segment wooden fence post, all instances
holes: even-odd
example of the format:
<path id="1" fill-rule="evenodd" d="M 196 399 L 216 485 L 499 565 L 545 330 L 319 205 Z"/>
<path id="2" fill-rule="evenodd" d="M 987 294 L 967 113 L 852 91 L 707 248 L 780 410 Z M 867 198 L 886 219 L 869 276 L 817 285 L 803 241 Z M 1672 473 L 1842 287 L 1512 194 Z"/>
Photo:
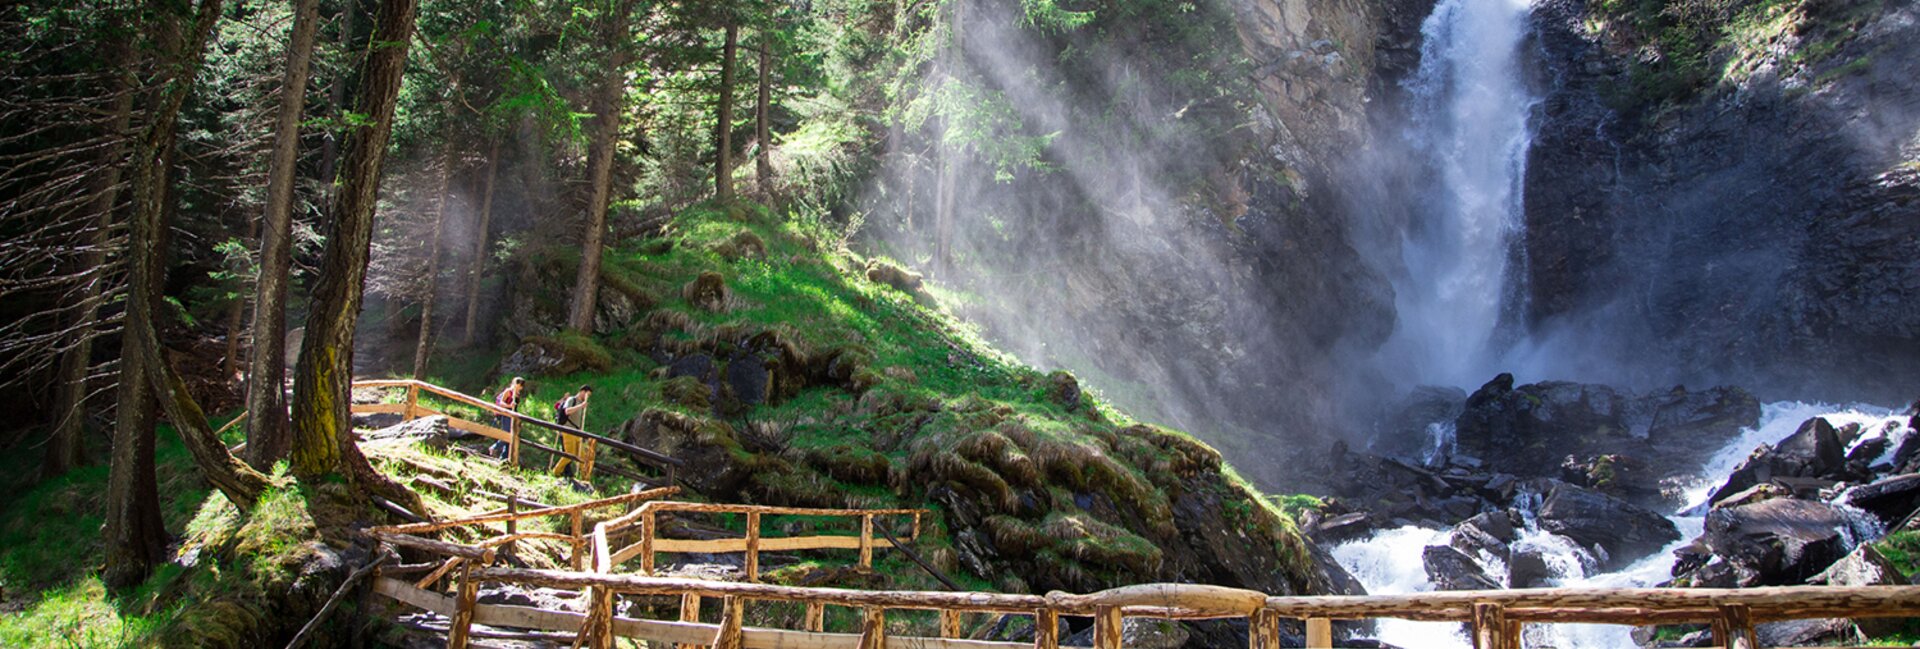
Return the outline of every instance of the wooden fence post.
<path id="1" fill-rule="evenodd" d="M 649 575 L 654 574 L 655 564 L 654 541 L 657 533 L 657 527 L 656 516 L 654 512 L 650 511 L 642 516 L 642 534 L 640 554 L 642 565 L 642 574 Z"/>
<path id="2" fill-rule="evenodd" d="M 582 531 L 582 512 L 577 510 L 571 513 L 571 532 L 572 540 L 571 563 L 572 570 L 579 571 L 584 570 L 584 560 L 583 551 L 585 543 Z"/>
<path id="3" fill-rule="evenodd" d="M 873 526 L 873 518 L 871 514 L 862 515 L 862 529 L 859 544 L 859 566 L 866 568 L 870 568 L 872 564 L 873 544 L 872 530 Z"/>
<path id="4" fill-rule="evenodd" d="M 886 649 L 887 644 L 884 615 L 884 609 L 876 607 L 866 607 L 864 611 L 861 632 L 859 640 L 858 649 Z"/>
<path id="5" fill-rule="evenodd" d="M 1752 623 L 1750 607 L 1744 605 L 1723 605 L 1718 607 L 1722 617 L 1713 623 L 1714 642 L 1718 645 L 1730 649 L 1757 649 L 1758 645 L 1757 636 Z"/>
<path id="6" fill-rule="evenodd" d="M 744 603 L 740 597 L 729 596 L 724 598 L 720 623 L 714 640 L 711 644 L 712 649 L 739 649 L 743 646 L 742 627 L 742 622 L 744 611 Z"/>
<path id="7" fill-rule="evenodd" d="M 1332 647 L 1331 620 L 1326 618 L 1310 618 L 1305 622 L 1306 642 L 1306 647 L 1323 649 Z M 1277 619 L 1274 627 L 1277 633 Z"/>
<path id="8" fill-rule="evenodd" d="M 1280 631 L 1281 617 L 1276 611 L 1262 609 L 1255 611 L 1249 619 L 1249 645 L 1255 649 L 1280 649 Z M 1308 646 L 1312 646 L 1311 641 L 1311 632 L 1309 627 L 1309 641 Z"/>
<path id="9" fill-rule="evenodd" d="M 942 638 L 962 638 L 962 612 L 955 610 L 941 609 L 940 614 L 940 632 Z"/>
<path id="10" fill-rule="evenodd" d="M 614 640 L 612 626 L 614 611 L 612 590 L 597 585 L 589 587 L 589 599 L 592 608 L 588 613 L 588 622 L 589 626 L 587 644 L 592 649 L 611 649 Z"/>
<path id="11" fill-rule="evenodd" d="M 477 584 L 471 577 L 471 562 L 462 562 L 456 598 L 456 609 L 450 621 L 448 633 L 448 649 L 465 649 L 468 645 L 469 637 L 477 594 Z"/>
<path id="12" fill-rule="evenodd" d="M 804 621 L 804 631 L 819 633 L 824 631 L 824 616 L 825 604 L 818 601 L 808 601 L 806 605 Z"/>
<path id="13" fill-rule="evenodd" d="M 588 439 L 583 439 L 581 444 L 578 447 L 583 458 L 581 470 L 581 480 L 584 482 L 590 482 L 595 464 L 596 454 L 596 440 Z"/>
<path id="14" fill-rule="evenodd" d="M 521 418 L 517 413 L 509 416 L 510 438 L 508 443 L 507 460 L 508 465 L 514 468 L 520 468 L 519 454 L 522 429 Z"/>
<path id="15" fill-rule="evenodd" d="M 409 384 L 407 391 L 406 401 L 403 418 L 410 421 L 416 418 L 416 411 L 419 391 L 418 384 Z"/>
<path id="16" fill-rule="evenodd" d="M 1059 625 L 1057 613 L 1051 609 L 1040 609 L 1034 613 L 1034 649 L 1057 649 Z"/>
<path id="17" fill-rule="evenodd" d="M 922 515 L 919 511 L 915 511 L 912 515 L 912 525 L 909 540 L 917 540 L 921 533 Z"/>
<path id="18" fill-rule="evenodd" d="M 700 609 L 702 598 L 699 594 L 687 593 L 681 596 L 680 613 L 680 621 L 685 622 L 698 623 L 700 618 Z M 675 649 L 700 649 L 700 645 L 684 644 L 677 644 Z"/>
<path id="19" fill-rule="evenodd" d="M 1094 619 L 1093 649 L 1121 649 L 1122 645 L 1123 621 L 1122 611 L 1119 607 L 1109 606 L 1096 607 Z"/>
<path id="20" fill-rule="evenodd" d="M 745 570 L 747 580 L 751 582 L 758 582 L 759 559 L 758 555 L 761 536 L 761 514 L 757 512 L 748 512 L 746 526 Z"/>
<path id="21" fill-rule="evenodd" d="M 1519 649 L 1506 646 L 1506 635 L 1509 629 L 1504 609 L 1500 604 L 1482 602 L 1474 604 L 1472 626 L 1474 645 L 1476 649 Z"/>

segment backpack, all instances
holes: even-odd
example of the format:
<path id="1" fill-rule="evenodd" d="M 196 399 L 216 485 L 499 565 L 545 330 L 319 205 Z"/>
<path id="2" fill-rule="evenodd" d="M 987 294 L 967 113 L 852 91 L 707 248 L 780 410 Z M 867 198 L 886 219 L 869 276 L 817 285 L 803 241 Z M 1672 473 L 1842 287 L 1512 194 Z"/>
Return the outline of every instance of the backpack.
<path id="1" fill-rule="evenodd" d="M 564 397 L 554 403 L 555 415 L 554 420 L 559 423 L 568 423 L 569 421 L 566 409 L 566 403 L 572 397 Z"/>

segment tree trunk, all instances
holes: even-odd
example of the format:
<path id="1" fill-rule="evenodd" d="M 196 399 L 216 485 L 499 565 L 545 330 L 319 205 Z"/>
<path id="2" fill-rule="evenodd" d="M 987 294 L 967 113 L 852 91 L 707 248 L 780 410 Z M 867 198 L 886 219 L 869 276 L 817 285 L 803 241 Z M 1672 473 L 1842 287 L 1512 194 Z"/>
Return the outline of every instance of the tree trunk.
<path id="1" fill-rule="evenodd" d="M 490 148 L 481 204 L 473 243 L 472 258 L 468 269 L 465 320 L 463 331 L 463 344 L 469 346 L 474 343 L 477 324 L 480 286 L 487 256 L 491 213 L 500 149 L 499 139 L 495 139 Z"/>
<path id="2" fill-rule="evenodd" d="M 598 115 L 591 145 L 589 174 L 592 190 L 582 240 L 582 254 L 571 298 L 567 328 L 588 335 L 593 332 L 608 210 L 611 200 L 611 173 L 624 103 L 625 71 L 628 61 L 628 49 L 624 42 L 627 31 L 627 18 L 632 2 L 623 2 L 608 26 L 607 40 L 615 49 L 595 101 Z"/>
<path id="3" fill-rule="evenodd" d="M 148 121 L 135 143 L 130 161 L 134 232 L 127 245 L 128 285 L 127 333 L 123 336 L 116 418 L 103 533 L 105 560 L 103 580 L 109 587 L 124 588 L 140 583 L 163 558 L 166 535 L 160 515 L 154 469 L 154 423 L 153 396 L 144 363 L 148 358 L 134 332 L 135 323 L 148 317 L 159 298 L 160 256 L 149 245 L 161 232 L 150 227 L 163 215 L 171 147 L 177 127 L 176 116 L 191 86 L 204 44 L 219 14 L 220 0 L 202 0 L 190 32 L 183 29 L 176 8 L 163 0 L 155 0 L 149 8 L 151 24 L 148 29 L 157 45 L 159 77 L 149 86 L 157 89 L 146 112 Z"/>
<path id="4" fill-rule="evenodd" d="M 451 137 L 444 143 L 434 210 L 434 225 L 429 252 L 429 257 L 424 279 L 426 290 L 423 301 L 412 375 L 415 380 L 424 380 L 433 347 L 433 322 L 437 297 L 437 285 L 440 273 L 441 244 L 443 236 L 446 207 L 455 155 Z M 448 110 L 453 108 L 449 103 Z"/>
<path id="5" fill-rule="evenodd" d="M 290 241 L 301 117 L 318 22 L 318 0 L 296 0 L 293 30 L 287 53 L 263 218 L 252 330 L 253 342 L 247 377 L 247 459 L 254 467 L 265 470 L 286 455 L 290 442 L 285 400 L 285 373 L 286 299 L 291 268 Z M 349 22 L 342 30 L 350 28 L 351 2 L 344 8 Z"/>
<path id="6" fill-rule="evenodd" d="M 355 101 L 358 113 L 368 120 L 348 133 L 335 200 L 329 208 L 328 233 L 296 368 L 292 420 L 294 446 L 290 455 L 293 474 L 314 485 L 330 476 L 344 476 L 357 493 L 373 492 L 397 501 L 416 512 L 424 513 L 417 494 L 375 472 L 358 450 L 349 418 L 355 320 L 361 309 L 373 217 L 376 209 L 381 173 L 416 11 L 416 0 L 383 0 L 376 21 L 375 33 L 363 62 Z"/>
<path id="7" fill-rule="evenodd" d="M 770 114 L 770 74 L 772 41 L 768 36 L 767 31 L 763 29 L 760 34 L 758 91 L 756 105 L 756 140 L 758 144 L 758 153 L 755 166 L 755 178 L 761 196 L 771 196 L 772 181 L 770 125 L 768 121 Z"/>
<path id="8" fill-rule="evenodd" d="M 733 115 L 733 90 L 737 44 L 737 27 L 730 16 L 725 27 L 725 41 L 722 66 L 722 79 L 718 94 L 718 106 L 716 172 L 716 197 L 724 201 L 732 198 L 731 175 L 731 161 L 732 151 L 731 134 Z"/>
<path id="9" fill-rule="evenodd" d="M 323 182 L 323 194 L 320 204 L 324 210 L 330 206 L 333 198 L 340 138 L 338 131 L 330 130 L 322 144 L 320 171 L 319 177 Z M 338 44 L 342 52 L 353 51 L 355 24 L 361 0 L 340 0 Z M 350 82 L 350 74 L 339 73 L 331 80 L 328 93 L 329 109 L 336 120 L 342 119 L 347 97 L 347 88 Z M 284 380 L 284 364 L 282 374 Z"/>
<path id="10" fill-rule="evenodd" d="M 108 130 L 115 141 L 102 152 L 102 171 L 95 175 L 92 230 L 88 249 L 81 258 L 82 266 L 96 273 L 79 291 L 80 308 L 71 324 L 77 342 L 61 359 L 55 409 L 57 419 L 42 468 L 43 476 L 52 477 L 85 463 L 86 400 L 89 395 L 88 374 L 90 369 L 98 308 L 107 279 L 105 268 L 107 261 L 106 248 L 110 245 L 114 210 L 117 201 L 135 95 L 135 81 L 122 71 L 112 75 L 106 90 L 114 95 Z M 125 71 L 134 63 L 132 46 L 117 41 L 106 45 L 111 51 L 109 63 L 116 70 Z"/>

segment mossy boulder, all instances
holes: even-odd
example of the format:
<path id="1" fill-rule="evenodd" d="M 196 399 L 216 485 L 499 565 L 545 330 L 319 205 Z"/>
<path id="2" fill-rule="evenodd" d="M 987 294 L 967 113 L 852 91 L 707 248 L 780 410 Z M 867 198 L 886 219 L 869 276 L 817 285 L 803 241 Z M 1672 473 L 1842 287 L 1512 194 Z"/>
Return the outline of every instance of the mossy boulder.
<path id="1" fill-rule="evenodd" d="M 716 272 L 704 272 L 681 288 L 681 297 L 697 308 L 711 312 L 721 312 L 726 310 L 730 292 L 722 275 Z"/>
<path id="2" fill-rule="evenodd" d="M 574 334 L 564 333 L 553 336 L 536 336 L 525 339 L 519 347 L 502 361 L 498 373 L 505 376 L 539 377 L 567 375 L 585 371 L 604 372 L 613 367 L 612 355 L 592 339 Z"/>
<path id="3" fill-rule="evenodd" d="M 869 281 L 889 286 L 906 293 L 913 294 L 922 291 L 924 284 L 924 278 L 921 274 L 878 259 L 868 261 L 865 271 L 865 275 Z"/>
<path id="4" fill-rule="evenodd" d="M 720 256 L 731 261 L 736 261 L 742 259 L 760 259 L 765 257 L 767 253 L 767 247 L 765 241 L 751 230 L 743 230 L 730 238 L 713 247 L 713 251 Z"/>

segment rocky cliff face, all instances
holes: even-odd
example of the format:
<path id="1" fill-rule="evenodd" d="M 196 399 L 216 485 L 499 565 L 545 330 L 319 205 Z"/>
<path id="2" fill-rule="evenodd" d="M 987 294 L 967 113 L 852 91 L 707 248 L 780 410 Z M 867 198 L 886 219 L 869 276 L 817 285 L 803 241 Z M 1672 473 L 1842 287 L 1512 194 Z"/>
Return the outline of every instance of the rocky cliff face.
<path id="1" fill-rule="evenodd" d="M 1537 5 L 1535 17 L 1547 95 L 1540 108 L 1526 187 L 1526 249 L 1531 261 L 1529 323 L 1540 332 L 1571 332 L 1590 349 L 1625 350 L 1621 364 L 1588 358 L 1628 381 L 1730 381 L 1775 394 L 1896 401 L 1920 378 L 1920 301 L 1920 143 L 1920 16 L 1912 2 L 1740 2 L 1717 29 L 1725 40 L 1707 55 L 1707 77 L 1680 91 L 1650 83 L 1661 78 L 1641 58 L 1662 44 L 1632 31 L 1632 21 L 1575 0 L 1554 0 Z"/>

